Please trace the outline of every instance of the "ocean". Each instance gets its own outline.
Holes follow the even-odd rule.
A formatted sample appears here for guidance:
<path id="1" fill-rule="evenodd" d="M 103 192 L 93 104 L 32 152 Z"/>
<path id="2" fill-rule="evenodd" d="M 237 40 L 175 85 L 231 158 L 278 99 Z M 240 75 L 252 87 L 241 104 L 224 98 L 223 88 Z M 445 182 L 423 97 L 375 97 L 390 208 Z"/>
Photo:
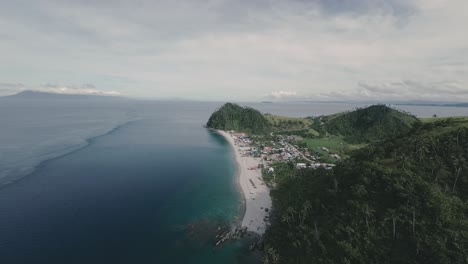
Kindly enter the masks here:
<path id="1" fill-rule="evenodd" d="M 10 100 L 0 99 L 0 245 L 0 263 L 237 263 L 254 263 L 257 259 L 248 257 L 245 243 L 232 242 L 216 249 L 213 245 L 213 235 L 218 226 L 237 222 L 242 210 L 242 198 L 237 186 L 235 176 L 236 169 L 228 143 L 220 136 L 202 127 L 210 114 L 223 103 L 143 101 L 132 100 L 102 101 L 84 101 Z M 290 103 L 269 104 L 246 103 L 264 112 L 294 116 L 307 116 L 333 113 L 353 109 L 357 104 Z M 420 107 L 399 107 L 420 116 L 468 115 L 468 108 Z"/>

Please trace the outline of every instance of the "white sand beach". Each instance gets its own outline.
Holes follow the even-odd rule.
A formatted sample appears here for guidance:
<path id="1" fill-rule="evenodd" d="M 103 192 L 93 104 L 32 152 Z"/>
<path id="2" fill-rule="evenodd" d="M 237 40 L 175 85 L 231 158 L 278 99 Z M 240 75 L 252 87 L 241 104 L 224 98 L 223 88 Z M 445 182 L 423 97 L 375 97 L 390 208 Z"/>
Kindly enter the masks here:
<path id="1" fill-rule="evenodd" d="M 269 189 L 263 181 L 261 171 L 257 167 L 261 160 L 260 158 L 255 158 L 251 156 L 246 156 L 242 154 L 245 150 L 249 149 L 249 147 L 242 147 L 237 144 L 232 135 L 224 131 L 217 131 L 226 138 L 234 150 L 236 161 L 238 165 L 238 180 L 245 199 L 245 211 L 242 222 L 242 226 L 247 228 L 247 230 L 257 233 L 261 235 L 265 232 L 267 225 L 272 204 Z"/>

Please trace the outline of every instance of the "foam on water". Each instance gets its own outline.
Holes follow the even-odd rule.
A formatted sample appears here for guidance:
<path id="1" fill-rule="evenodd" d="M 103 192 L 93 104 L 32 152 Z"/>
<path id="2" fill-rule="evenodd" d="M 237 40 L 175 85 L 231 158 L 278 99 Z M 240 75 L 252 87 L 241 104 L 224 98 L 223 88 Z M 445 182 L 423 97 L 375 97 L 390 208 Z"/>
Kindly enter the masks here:
<path id="1" fill-rule="evenodd" d="M 29 174 L 43 161 L 55 158 L 84 147 L 87 143 L 87 139 L 104 134 L 132 118 L 131 111 L 108 103 L 105 107 L 101 104 L 90 104 L 78 101 L 65 103 L 61 102 L 39 101 L 34 102 L 17 100 L 13 101 L 4 100 L 0 102 L 0 122 L 1 126 L 0 139 L 0 186 L 10 183 Z"/>

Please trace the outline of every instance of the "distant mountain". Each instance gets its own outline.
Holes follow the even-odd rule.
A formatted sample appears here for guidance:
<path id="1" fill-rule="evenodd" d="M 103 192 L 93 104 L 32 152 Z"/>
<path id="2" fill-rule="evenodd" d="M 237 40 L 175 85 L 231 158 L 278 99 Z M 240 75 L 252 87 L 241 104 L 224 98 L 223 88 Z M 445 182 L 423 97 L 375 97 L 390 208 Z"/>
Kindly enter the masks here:
<path id="1" fill-rule="evenodd" d="M 421 122 L 416 117 L 408 113 L 400 111 L 384 105 L 373 105 L 373 106 L 362 108 L 349 112 L 342 113 L 329 116 L 321 117 L 320 120 L 322 128 L 331 134 L 336 134 L 344 136 L 347 141 L 352 142 L 368 142 L 382 140 L 409 132 L 415 123 Z"/>
<path id="2" fill-rule="evenodd" d="M 453 104 L 443 105 L 445 106 L 460 107 L 468 107 L 468 103 L 455 103 L 457 104 Z"/>
<path id="3" fill-rule="evenodd" d="M 251 133 L 256 134 L 261 134 L 269 132 L 271 128 L 270 124 L 263 114 L 256 110 L 252 108 L 246 107 L 242 107 L 236 104 L 231 103 L 227 103 L 220 108 L 211 115 L 206 125 L 207 127 L 216 129 L 225 130 L 233 130 Z"/>
<path id="4" fill-rule="evenodd" d="M 393 105 L 416 106 L 432 106 L 455 107 L 468 107 L 468 103 L 461 102 L 445 101 L 431 101 L 419 100 L 399 101 L 395 101 L 387 100 L 383 101 L 371 100 L 338 100 L 324 101 L 302 100 L 295 100 L 293 101 L 275 101 L 275 103 L 312 103 L 316 104 L 338 103 L 343 104 L 366 105 L 384 104 Z M 260 102 L 263 103 L 265 102 Z"/>
<path id="5" fill-rule="evenodd" d="M 8 96 L 0 97 L 0 99 L 15 100 L 119 100 L 124 99 L 123 97 L 115 96 L 96 95 L 84 94 L 63 94 L 53 93 L 34 91 L 26 90 L 28 91 L 23 91 L 13 95 Z"/>
<path id="6" fill-rule="evenodd" d="M 420 106 L 435 106 L 454 107 L 468 107 L 468 103 L 453 102 L 435 101 L 419 101 L 415 100 L 417 101 L 390 102 L 388 103 L 395 105 L 401 105 Z"/>

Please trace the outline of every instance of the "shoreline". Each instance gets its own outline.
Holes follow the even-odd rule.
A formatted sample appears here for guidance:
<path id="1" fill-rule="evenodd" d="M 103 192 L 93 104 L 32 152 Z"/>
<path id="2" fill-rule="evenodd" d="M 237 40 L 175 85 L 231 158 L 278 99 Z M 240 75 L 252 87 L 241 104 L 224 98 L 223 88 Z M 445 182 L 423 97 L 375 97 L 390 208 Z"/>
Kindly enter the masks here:
<path id="1" fill-rule="evenodd" d="M 223 130 L 213 130 L 217 133 L 223 136 L 228 142 L 233 151 L 234 159 L 236 163 L 236 181 L 243 197 L 242 219 L 240 219 L 240 223 L 241 227 L 246 227 L 248 231 L 263 235 L 267 227 L 269 213 L 271 209 L 271 199 L 268 188 L 262 179 L 261 170 L 257 168 L 260 158 L 256 158 L 249 156 L 242 155 L 242 152 L 250 147 L 242 147 L 238 145 L 232 135 Z"/>
<path id="2" fill-rule="evenodd" d="M 235 178 L 236 190 L 240 193 L 242 197 L 242 201 L 239 210 L 239 215 L 237 218 L 236 222 L 236 226 L 242 226 L 242 223 L 246 213 L 246 201 L 247 199 L 245 194 L 241 186 L 240 180 L 241 166 L 237 156 L 235 152 L 236 151 L 234 147 L 226 136 L 229 136 L 227 135 L 222 135 L 217 129 L 216 132 L 220 134 L 227 140 L 232 151 L 231 154 L 233 159 L 235 163 Z"/>

